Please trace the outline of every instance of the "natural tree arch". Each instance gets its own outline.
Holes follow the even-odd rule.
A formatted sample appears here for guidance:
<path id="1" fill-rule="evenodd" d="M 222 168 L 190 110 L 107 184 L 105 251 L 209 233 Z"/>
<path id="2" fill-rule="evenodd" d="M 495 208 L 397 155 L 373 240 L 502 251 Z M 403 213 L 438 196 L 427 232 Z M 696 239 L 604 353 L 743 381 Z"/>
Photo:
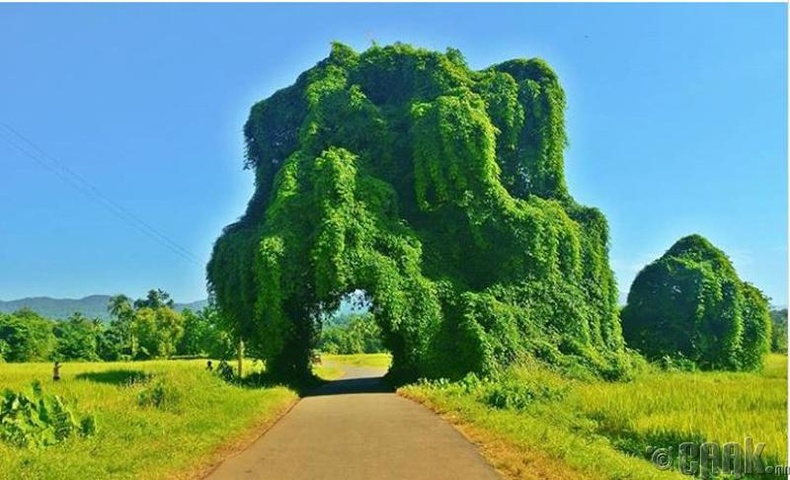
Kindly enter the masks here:
<path id="1" fill-rule="evenodd" d="M 599 370 L 612 372 L 621 357 L 623 343 L 616 307 L 616 287 L 608 261 L 608 227 L 600 211 L 577 204 L 567 191 L 563 168 L 565 96 L 553 71 L 541 60 L 512 60 L 481 71 L 470 71 L 458 50 L 442 54 L 401 45 L 374 47 L 360 54 L 341 44 L 334 44 L 330 56 L 299 76 L 295 84 L 254 105 L 244 129 L 247 146 L 246 166 L 255 170 L 256 190 L 242 219 L 226 228 L 216 243 L 208 269 L 209 287 L 224 315 L 232 321 L 236 332 L 281 376 L 307 375 L 309 352 L 320 328 L 321 312 L 336 308 L 343 295 L 360 288 L 368 293 L 387 348 L 394 354 L 393 374 L 403 377 L 430 376 L 458 377 L 469 371 L 485 373 L 529 354 L 552 362 L 573 357 Z"/>

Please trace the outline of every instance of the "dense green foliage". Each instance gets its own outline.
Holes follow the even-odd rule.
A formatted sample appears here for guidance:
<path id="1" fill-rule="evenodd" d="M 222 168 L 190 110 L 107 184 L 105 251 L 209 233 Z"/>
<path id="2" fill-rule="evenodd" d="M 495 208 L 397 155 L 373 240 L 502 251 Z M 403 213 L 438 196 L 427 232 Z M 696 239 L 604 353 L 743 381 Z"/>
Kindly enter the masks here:
<path id="1" fill-rule="evenodd" d="M 0 399 L 0 440 L 16 447 L 44 447 L 65 441 L 77 434 L 83 437 L 92 436 L 96 432 L 95 419 L 91 416 L 85 416 L 78 423 L 71 410 L 58 395 L 44 395 L 40 383 L 33 383 L 32 395 L 6 389 Z"/>
<path id="2" fill-rule="evenodd" d="M 787 331 L 787 308 L 781 309 L 771 309 L 770 314 L 772 322 L 771 345 L 771 351 L 779 353 L 787 353 L 788 332 Z"/>
<path id="3" fill-rule="evenodd" d="M 40 361 L 49 359 L 55 350 L 57 341 L 53 331 L 53 323 L 31 311 L 26 308 L 9 315 L 0 314 L 0 355 L 4 360 L 13 362 Z"/>
<path id="4" fill-rule="evenodd" d="M 623 332 L 629 346 L 637 349 L 650 359 L 659 359 L 663 357 L 680 357 L 691 361 L 703 369 L 751 370 L 760 368 L 770 347 L 771 325 L 767 299 L 756 287 L 741 281 L 727 256 L 699 234 L 681 238 L 663 256 L 647 266 L 636 276 L 628 296 L 628 303 L 621 313 Z"/>
<path id="5" fill-rule="evenodd" d="M 226 228 L 216 243 L 207 269 L 210 291 L 235 331 L 278 374 L 290 378 L 308 375 L 308 354 L 318 340 L 322 313 L 334 310 L 344 295 L 360 288 L 368 294 L 387 349 L 393 353 L 392 374 L 404 378 L 445 376 L 459 377 L 470 371 L 485 373 L 525 356 L 538 356 L 550 362 L 566 358 L 616 376 L 621 368 L 623 342 L 616 310 L 616 287 L 608 261 L 608 227 L 602 212 L 575 203 L 566 188 L 563 165 L 565 96 L 555 74 L 542 59 L 512 60 L 481 71 L 470 71 L 459 51 L 450 49 L 444 54 L 397 44 L 356 53 L 344 45 L 334 44 L 330 56 L 299 76 L 293 85 L 254 105 L 244 129 L 247 146 L 246 166 L 255 170 L 256 190 L 242 219 Z"/>
<path id="6" fill-rule="evenodd" d="M 76 312 L 64 322 L 55 323 L 54 330 L 57 341 L 55 358 L 61 360 L 74 360 L 95 361 L 100 359 L 99 346 L 99 341 L 107 341 L 103 338 L 104 328 L 100 320 L 91 320 Z"/>
<path id="7" fill-rule="evenodd" d="M 175 310 L 168 294 L 160 290 L 151 290 L 146 298 L 134 301 L 123 295 L 112 296 L 107 307 L 112 317 L 110 324 L 106 325 L 99 319 L 90 319 L 77 312 L 64 321 L 53 321 L 25 308 L 7 315 L 0 313 L 0 360 L 12 362 L 51 361 L 86 361 L 130 359 L 167 358 L 177 355 L 188 356 L 208 356 L 216 358 L 229 358 L 234 355 L 235 347 L 226 331 L 223 320 L 215 307 L 210 305 L 197 312 L 186 309 L 180 313 Z"/>
<path id="8" fill-rule="evenodd" d="M 372 314 L 366 313 L 364 314 L 352 314 L 336 319 L 330 325 L 325 325 L 321 332 L 318 348 L 321 352 L 332 354 L 346 354 L 381 353 L 385 351 L 381 338 L 381 331 Z"/>

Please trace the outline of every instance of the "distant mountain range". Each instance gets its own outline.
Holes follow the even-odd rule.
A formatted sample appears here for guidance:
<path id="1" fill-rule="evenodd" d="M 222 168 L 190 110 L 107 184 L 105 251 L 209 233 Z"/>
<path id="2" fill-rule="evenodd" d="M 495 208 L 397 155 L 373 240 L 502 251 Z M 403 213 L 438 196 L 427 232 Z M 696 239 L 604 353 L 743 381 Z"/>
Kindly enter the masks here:
<path id="1" fill-rule="evenodd" d="M 47 318 L 62 320 L 66 319 L 74 313 L 78 312 L 89 318 L 99 318 L 105 321 L 110 321 L 110 316 L 107 308 L 111 295 L 92 295 L 81 299 L 58 299 L 47 297 L 36 297 L 7 301 L 0 300 L 0 313 L 11 313 L 23 308 L 28 308 Z M 338 311 L 334 312 L 333 317 L 343 317 L 356 313 L 365 313 L 369 308 L 363 304 L 362 295 L 354 291 L 342 300 Z M 207 300 L 201 300 L 190 303 L 175 303 L 176 310 L 181 311 L 187 308 L 194 311 L 200 310 L 207 305 Z"/>
<path id="2" fill-rule="evenodd" d="M 103 320 L 109 320 L 110 316 L 107 310 L 108 303 L 111 297 L 110 295 L 93 295 L 80 299 L 57 299 L 46 297 L 37 297 L 6 301 L 0 300 L 0 313 L 10 313 L 25 307 L 30 309 L 47 318 L 56 319 L 65 319 L 75 312 L 79 312 L 89 318 L 99 318 Z M 207 305 L 207 300 L 201 300 L 184 304 L 176 303 L 175 308 L 180 311 L 186 308 L 193 310 L 199 310 Z"/>

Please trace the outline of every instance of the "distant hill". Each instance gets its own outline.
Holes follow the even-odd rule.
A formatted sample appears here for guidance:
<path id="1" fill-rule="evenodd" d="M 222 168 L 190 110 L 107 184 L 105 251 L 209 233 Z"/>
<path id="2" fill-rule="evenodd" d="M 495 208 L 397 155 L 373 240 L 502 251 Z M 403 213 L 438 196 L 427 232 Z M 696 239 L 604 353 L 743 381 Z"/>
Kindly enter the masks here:
<path id="1" fill-rule="evenodd" d="M 109 320 L 110 316 L 106 309 L 111 295 L 92 295 L 81 299 L 57 299 L 46 297 L 36 297 L 7 301 L 0 300 L 0 313 L 10 313 L 26 307 L 47 318 L 58 319 L 65 319 L 75 312 L 79 312 L 89 318 L 99 318 L 103 320 Z M 184 304 L 176 303 L 175 308 L 180 311 L 186 308 L 197 311 L 207 305 L 207 300 L 200 300 L 195 302 Z"/>
<path id="2" fill-rule="evenodd" d="M 47 318 L 63 320 L 67 318 L 75 312 L 79 312 L 89 318 L 99 318 L 105 321 L 110 321 L 110 316 L 106 309 L 111 295 L 92 295 L 81 299 L 59 299 L 47 297 L 35 297 L 6 301 L 0 300 L 0 313 L 10 313 L 26 307 Z M 368 307 L 363 304 L 362 295 L 356 291 L 345 297 L 341 302 L 339 309 L 331 314 L 332 317 L 339 318 L 368 311 Z M 194 311 L 199 310 L 207 305 L 207 300 L 200 300 L 189 303 L 176 303 L 175 308 L 179 311 L 188 308 Z"/>

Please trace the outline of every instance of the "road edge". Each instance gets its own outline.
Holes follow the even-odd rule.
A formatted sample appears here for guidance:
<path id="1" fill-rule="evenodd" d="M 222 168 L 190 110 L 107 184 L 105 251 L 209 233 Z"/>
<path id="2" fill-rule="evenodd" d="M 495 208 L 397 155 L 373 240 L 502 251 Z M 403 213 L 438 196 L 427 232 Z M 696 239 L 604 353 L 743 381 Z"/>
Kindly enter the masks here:
<path id="1" fill-rule="evenodd" d="M 203 480 L 220 467 L 226 461 L 236 457 L 248 449 L 269 431 L 301 401 L 302 397 L 297 395 L 292 400 L 285 404 L 271 417 L 254 423 L 248 428 L 218 445 L 211 453 L 202 458 L 191 467 L 175 473 L 167 478 L 182 480 Z"/>

